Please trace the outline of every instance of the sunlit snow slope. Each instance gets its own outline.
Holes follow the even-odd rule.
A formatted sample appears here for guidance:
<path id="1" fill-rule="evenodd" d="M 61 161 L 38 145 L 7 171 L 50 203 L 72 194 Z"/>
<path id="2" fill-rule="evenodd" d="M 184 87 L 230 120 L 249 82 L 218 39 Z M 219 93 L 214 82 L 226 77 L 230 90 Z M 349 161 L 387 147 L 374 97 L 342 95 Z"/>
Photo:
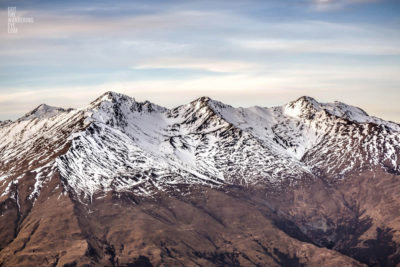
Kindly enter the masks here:
<path id="1" fill-rule="evenodd" d="M 56 173 L 61 175 L 65 189 L 86 200 L 110 191 L 117 192 L 131 191 L 138 195 L 148 196 L 158 191 L 173 189 L 180 184 L 200 184 L 215 186 L 227 184 L 250 185 L 262 187 L 276 187 L 289 186 L 301 179 L 329 178 L 333 182 L 345 178 L 348 174 L 374 168 L 378 168 L 391 173 L 400 173 L 400 125 L 367 115 L 363 110 L 339 102 L 323 104 L 309 97 L 304 97 L 280 107 L 267 108 L 263 107 L 236 108 L 205 97 L 173 109 L 167 109 L 148 102 L 138 103 L 132 98 L 118 93 L 108 92 L 97 99 L 88 106 L 78 110 L 55 108 L 43 104 L 17 121 L 0 123 L 0 188 L 3 196 L 14 193 L 12 189 L 23 176 L 33 175 L 36 180 L 31 196 L 35 197 L 46 182 Z"/>

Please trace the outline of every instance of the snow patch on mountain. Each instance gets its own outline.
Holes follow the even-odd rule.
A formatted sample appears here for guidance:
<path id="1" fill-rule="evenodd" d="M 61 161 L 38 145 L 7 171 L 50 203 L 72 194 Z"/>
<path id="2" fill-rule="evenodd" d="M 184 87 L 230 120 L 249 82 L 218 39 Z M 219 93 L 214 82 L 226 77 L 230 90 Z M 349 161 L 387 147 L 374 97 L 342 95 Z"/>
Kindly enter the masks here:
<path id="1" fill-rule="evenodd" d="M 65 109 L 57 107 L 50 106 L 45 104 L 40 105 L 30 112 L 26 114 L 21 118 L 20 117 L 19 121 L 24 121 L 34 119 L 43 119 L 52 117 L 64 112 L 68 112 L 73 110 L 71 109 Z"/>
<path id="2" fill-rule="evenodd" d="M 355 122 L 364 123 L 373 123 L 379 125 L 383 125 L 392 129 L 396 131 L 400 131 L 400 125 L 392 122 L 385 121 L 374 116 L 370 116 L 363 110 L 359 108 L 337 101 L 333 103 L 321 103 L 317 102 L 314 98 L 304 96 L 292 102 L 291 102 L 284 106 L 284 114 L 291 117 L 298 118 L 306 118 L 311 119 L 316 113 L 320 113 L 321 111 L 325 111 L 334 116 L 351 121 Z"/>
<path id="3" fill-rule="evenodd" d="M 41 106 L 15 122 L 4 124 L 0 129 L 0 177 L 4 187 L 20 173 L 28 171 L 36 173 L 36 183 L 30 196 L 33 200 L 42 187 L 55 172 L 59 172 L 66 186 L 80 197 L 88 199 L 98 192 L 118 192 L 131 191 L 136 194 L 149 196 L 158 191 L 171 190 L 178 184 L 199 184 L 213 186 L 228 184 L 253 185 L 263 187 L 295 184 L 297 180 L 305 178 L 313 179 L 322 175 L 339 179 L 352 172 L 379 166 L 389 172 L 400 172 L 400 142 L 399 125 L 372 117 L 360 109 L 338 102 L 325 104 L 308 97 L 303 97 L 284 106 L 268 108 L 262 107 L 238 108 L 204 97 L 173 109 L 168 109 L 149 102 L 139 102 L 128 96 L 108 91 L 83 109 L 65 110 Z M 53 167 L 41 169 L 44 165 Z"/>

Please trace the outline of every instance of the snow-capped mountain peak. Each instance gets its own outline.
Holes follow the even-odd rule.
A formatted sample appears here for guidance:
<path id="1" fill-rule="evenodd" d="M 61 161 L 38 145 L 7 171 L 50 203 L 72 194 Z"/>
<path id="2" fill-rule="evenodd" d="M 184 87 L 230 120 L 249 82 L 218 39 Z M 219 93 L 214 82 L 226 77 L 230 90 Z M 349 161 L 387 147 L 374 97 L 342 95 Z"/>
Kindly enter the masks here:
<path id="1" fill-rule="evenodd" d="M 389 121 L 386 121 L 376 117 L 368 115 L 368 113 L 358 107 L 353 106 L 337 101 L 330 103 L 321 103 L 315 100 L 313 97 L 303 96 L 298 99 L 287 104 L 283 108 L 283 114 L 289 117 L 306 120 L 312 120 L 316 117 L 323 120 L 327 119 L 327 115 L 333 116 L 344 120 L 353 122 L 362 123 L 373 123 L 377 125 L 383 125 L 394 131 L 400 131 L 400 125 Z"/>
<path id="2" fill-rule="evenodd" d="M 20 157 L 32 157 L 26 159 L 28 168 L 35 168 L 39 163 L 32 159 L 40 153 L 49 163 L 52 159 L 56 167 L 74 190 L 85 196 L 90 196 L 100 191 L 120 190 L 132 190 L 139 194 L 149 194 L 178 183 L 201 184 L 248 184 L 264 186 L 268 184 L 295 183 L 298 179 L 322 175 L 321 168 L 325 168 L 323 174 L 336 179 L 343 177 L 346 173 L 376 166 L 395 172 L 400 170 L 398 125 L 369 116 L 360 109 L 337 102 L 328 104 L 320 103 L 310 97 L 302 97 L 281 107 L 267 108 L 260 107 L 238 108 L 204 97 L 173 109 L 164 108 L 148 101 L 140 102 L 129 96 L 108 91 L 85 108 L 67 112 L 63 109 L 42 105 L 26 116 L 26 120 L 5 124 L 0 129 L 0 162 L 12 172 L 21 172 L 21 166 L 13 163 L 21 161 Z M 55 147 L 60 147 L 55 155 L 42 148 L 47 148 L 53 151 Z"/>
<path id="3" fill-rule="evenodd" d="M 118 102 L 122 103 L 127 101 L 134 102 L 135 102 L 135 99 L 132 97 L 122 94 L 110 91 L 107 91 L 92 102 L 92 103 L 89 105 L 94 107 L 100 105 L 101 103 L 108 102 Z"/>
<path id="4" fill-rule="evenodd" d="M 207 109 L 213 108 L 212 107 L 212 103 L 215 101 L 211 99 L 212 98 L 205 96 L 203 96 L 196 99 L 188 104 L 184 105 L 185 109 L 192 110 L 196 111 L 204 108 Z"/>
<path id="5" fill-rule="evenodd" d="M 314 99 L 314 98 L 306 96 L 302 96 L 296 100 L 289 103 L 284 106 L 284 114 L 291 117 L 300 118 L 310 118 L 317 112 L 321 110 L 321 104 Z"/>
<path id="6" fill-rule="evenodd" d="M 63 112 L 68 112 L 72 110 L 73 109 L 65 109 L 63 108 L 50 106 L 46 104 L 41 104 L 38 106 L 30 112 L 26 114 L 18 120 L 23 120 L 40 119 L 49 118 L 57 115 Z"/>
<path id="7" fill-rule="evenodd" d="M 108 91 L 86 107 L 74 110 L 67 110 L 41 105 L 20 120 L 0 122 L 0 228 L 9 233 L 10 238 L 1 251 L 20 257 L 13 266 L 17 266 L 22 258 L 32 261 L 32 252 L 39 248 L 30 241 L 43 242 L 43 236 L 53 238 L 45 244 L 52 248 L 59 241 L 54 233 L 62 233 L 60 249 L 66 244 L 63 240 L 66 231 L 73 239 L 71 248 L 82 248 L 80 253 L 64 254 L 57 248 L 36 265 L 77 265 L 77 260 L 67 264 L 72 254 L 79 258 L 85 255 L 94 255 L 86 265 L 107 266 L 117 253 L 142 251 L 144 242 L 136 242 L 125 230 L 132 226 L 132 236 L 143 238 L 153 231 L 158 245 L 160 229 L 180 229 L 185 243 L 189 233 L 207 247 L 216 247 L 209 235 L 211 228 L 219 248 L 227 245 L 226 236 L 233 236 L 232 224 L 241 229 L 244 240 L 249 240 L 249 230 L 256 229 L 257 237 L 249 255 L 260 245 L 259 249 L 274 257 L 260 266 L 271 263 L 300 265 L 295 254 L 287 254 L 264 247 L 260 242 L 275 243 L 259 237 L 258 233 L 265 232 L 266 237 L 287 231 L 300 238 L 301 255 L 310 256 L 303 251 L 308 238 L 319 245 L 329 244 L 329 248 L 322 251 L 323 263 L 327 263 L 326 254 L 334 246 L 352 242 L 359 237 L 353 235 L 355 223 L 363 229 L 373 221 L 366 212 L 392 214 L 386 221 L 398 223 L 396 215 L 398 190 L 400 167 L 400 132 L 399 125 L 370 116 L 360 109 L 340 102 L 320 103 L 310 97 L 302 97 L 286 105 L 271 108 L 261 107 L 238 108 L 204 97 L 172 109 L 164 108 L 148 101 L 140 102 L 129 96 Z M 377 229 L 378 242 L 371 242 L 371 236 L 376 232 L 371 228 L 363 242 L 359 242 L 361 250 L 366 253 L 364 245 L 370 242 L 372 250 L 387 251 L 387 246 L 375 246 L 382 243 Z M 187 255 L 200 255 L 203 265 L 205 256 L 214 262 L 216 254 L 194 253 L 191 247 L 184 245 L 190 249 Z M 95 236 L 91 241 L 76 242 L 77 236 Z M 121 259 L 131 259 L 133 254 L 118 254 L 123 256 L 110 265 L 120 264 Z M 205 222 L 215 224 L 200 231 L 192 231 Z M 389 230 L 383 237 L 389 245 L 394 244 Z M 167 254 L 166 241 L 158 254 L 165 259 Z M 349 233 L 349 242 L 342 242 L 343 232 Z M 106 258 L 100 262 L 95 262 L 103 250 Z M 139 250 L 122 244 L 139 243 Z M 392 206 L 384 205 L 373 207 L 384 200 Z M 361 206 L 371 194 L 373 201 Z M 73 222 L 66 227 L 66 220 L 70 215 Z M 382 227 L 383 220 L 376 220 L 376 226 Z M 264 231 L 270 226 L 279 227 L 272 231 Z M 349 186 L 346 195 L 339 190 Z M 148 225 L 154 223 L 154 230 L 149 231 Z M 110 222 L 115 223 L 116 228 L 109 228 Z M 221 229 L 227 229 L 227 234 L 221 235 Z M 236 265 L 236 259 L 225 265 Z M 333 266 L 346 266 L 335 261 Z M 217 258 L 231 258 L 229 254 Z M 232 223 L 232 218 L 237 218 L 237 223 Z M 143 226 L 144 232 L 136 231 Z M 40 249 L 38 255 L 47 249 Z"/>
<path id="8" fill-rule="evenodd" d="M 203 96 L 191 102 L 190 103 L 189 105 L 193 106 L 197 109 L 198 109 L 204 106 L 208 106 L 208 107 L 213 109 L 215 108 L 219 109 L 218 108 L 232 107 L 219 101 L 213 99 L 207 96 Z"/>
<path id="9" fill-rule="evenodd" d="M 213 100 L 209 97 L 207 96 L 203 96 L 201 97 L 200 97 L 191 102 L 192 104 L 196 104 L 207 103 L 211 100 L 211 101 Z"/>
<path id="10" fill-rule="evenodd" d="M 140 102 L 136 101 L 135 98 L 122 94 L 108 91 L 94 101 L 88 106 L 87 110 L 103 110 L 112 109 L 117 112 L 123 110 L 133 112 L 135 111 L 140 112 L 162 112 L 166 111 L 166 108 L 159 106 L 148 101 Z"/>
<path id="11" fill-rule="evenodd" d="M 364 122 L 369 115 L 366 112 L 359 108 L 337 101 L 333 103 L 321 103 L 315 100 L 314 98 L 306 96 L 302 96 L 296 100 L 291 102 L 284 106 L 284 114 L 291 117 L 298 118 L 302 118 L 309 119 L 313 118 L 315 114 L 321 111 L 325 111 L 334 116 L 353 121 Z"/>

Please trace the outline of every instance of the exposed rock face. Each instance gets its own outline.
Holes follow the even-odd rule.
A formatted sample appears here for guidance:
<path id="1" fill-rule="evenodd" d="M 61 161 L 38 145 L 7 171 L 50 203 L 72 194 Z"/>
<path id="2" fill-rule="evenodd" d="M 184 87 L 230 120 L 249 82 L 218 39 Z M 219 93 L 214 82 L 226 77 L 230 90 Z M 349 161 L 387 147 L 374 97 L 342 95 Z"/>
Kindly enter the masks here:
<path id="1" fill-rule="evenodd" d="M 324 105 L 309 97 L 303 97 L 282 107 L 266 108 L 261 107 L 235 108 L 205 97 L 173 109 L 167 109 L 148 102 L 140 103 L 125 95 L 107 92 L 82 110 L 63 109 L 42 105 L 15 122 L 0 122 L 0 265 L 7 266 L 297 266 L 396 266 L 400 261 L 400 125 L 367 115 L 363 110 L 338 102 Z"/>

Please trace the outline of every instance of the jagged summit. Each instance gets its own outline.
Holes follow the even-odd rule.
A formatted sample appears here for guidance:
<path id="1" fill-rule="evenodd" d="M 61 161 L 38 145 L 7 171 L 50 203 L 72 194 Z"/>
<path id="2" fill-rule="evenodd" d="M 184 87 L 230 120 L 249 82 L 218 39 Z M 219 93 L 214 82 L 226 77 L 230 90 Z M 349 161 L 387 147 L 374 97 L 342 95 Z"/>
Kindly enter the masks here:
<path id="1" fill-rule="evenodd" d="M 321 104 L 314 99 L 314 98 L 306 96 L 302 96 L 296 100 L 289 103 L 284 106 L 284 114 L 292 117 L 305 118 L 311 118 L 315 113 L 320 111 L 321 109 Z"/>
<path id="2" fill-rule="evenodd" d="M 349 119 L 354 121 L 363 122 L 367 121 L 367 118 L 370 117 L 365 111 L 360 108 L 345 104 L 345 103 L 338 101 L 333 102 L 335 103 L 327 104 L 325 105 L 325 109 L 327 109 L 331 114 L 344 118 Z"/>
<path id="3" fill-rule="evenodd" d="M 97 109 L 110 112 L 118 112 L 122 110 L 126 110 L 126 111 L 130 110 L 130 112 L 136 111 L 143 112 L 141 111 L 148 112 L 163 112 L 167 110 L 167 109 L 161 106 L 154 104 L 149 101 L 139 102 L 135 100 L 135 98 L 129 96 L 124 94 L 108 91 L 99 97 L 90 104 L 87 108 L 88 110 Z"/>
<path id="4" fill-rule="evenodd" d="M 223 103 L 219 101 L 213 99 L 207 96 L 204 96 L 200 97 L 186 105 L 183 106 L 192 107 L 197 110 L 202 108 L 205 107 L 213 111 L 213 112 L 217 112 L 222 108 L 227 108 L 232 106 Z"/>
<path id="5" fill-rule="evenodd" d="M 123 94 L 111 91 L 107 91 L 91 102 L 89 106 L 90 108 L 97 107 L 104 102 L 114 102 L 112 103 L 120 102 L 124 102 L 128 101 L 132 102 L 136 102 L 134 98 Z"/>
<path id="6" fill-rule="evenodd" d="M 372 123 L 378 125 L 383 125 L 393 130 L 398 131 L 400 130 L 400 126 L 399 124 L 383 120 L 379 118 L 370 115 L 359 107 L 352 106 L 339 101 L 335 101 L 332 103 L 323 103 L 319 102 L 313 98 L 308 96 L 302 96 L 296 100 L 291 102 L 283 106 L 283 113 L 287 116 L 300 119 L 311 120 L 315 118 L 315 116 L 325 118 L 325 114 L 331 115 L 346 120 L 359 123 Z"/>
<path id="7" fill-rule="evenodd" d="M 30 112 L 26 114 L 18 120 L 42 119 L 47 118 L 49 118 L 58 115 L 59 113 L 72 111 L 71 110 L 73 109 L 65 109 L 63 108 L 50 106 L 46 104 L 41 104 L 38 106 Z"/>
<path id="8" fill-rule="evenodd" d="M 314 107 L 319 105 L 320 104 L 315 98 L 308 96 L 302 96 L 300 97 L 294 101 L 291 102 L 294 103 L 301 103 L 303 105 L 310 105 L 314 106 Z"/>
<path id="9" fill-rule="evenodd" d="M 303 119 L 312 119 L 317 113 L 326 112 L 331 115 L 347 120 L 364 123 L 374 123 L 380 125 L 384 125 L 394 130 L 400 130 L 399 124 L 393 122 L 389 122 L 369 115 L 362 109 L 337 101 L 330 103 L 321 103 L 309 96 L 303 96 L 281 107 L 269 108 L 260 107 L 236 108 L 213 99 L 207 96 L 203 96 L 185 105 L 188 109 L 193 109 L 198 110 L 203 108 L 208 109 L 213 112 L 225 114 L 225 117 L 230 117 L 227 110 L 243 110 L 251 111 L 259 115 L 268 116 L 275 112 L 274 109 L 281 108 L 283 115 L 294 118 Z M 166 112 L 170 109 L 154 104 L 149 101 L 139 102 L 134 98 L 127 95 L 111 91 L 107 91 L 89 104 L 85 109 L 88 111 L 98 110 L 101 105 L 101 110 L 107 109 L 111 112 L 114 109 L 128 108 L 132 111 L 147 112 Z M 42 104 L 19 119 L 19 121 L 28 120 L 38 118 L 40 119 L 52 117 L 64 112 L 69 112 L 73 110 L 50 106 L 46 104 Z M 2 121 L 2 125 L 7 124 Z M 268 110 L 268 112 L 263 111 Z"/>
<path id="10" fill-rule="evenodd" d="M 127 101 L 136 102 L 135 98 L 124 94 L 111 91 L 108 91 L 101 96 L 100 95 L 100 99 L 105 100 L 110 100 L 114 102 L 123 101 Z"/>
<path id="11" fill-rule="evenodd" d="M 186 105 L 191 106 L 192 106 L 196 108 L 197 109 L 205 106 L 209 106 L 214 102 L 218 102 L 214 100 L 207 96 L 202 96 L 192 101 L 188 104 Z"/>
<path id="12" fill-rule="evenodd" d="M 156 265 L 190 265 L 196 257 L 200 266 L 219 259 L 227 266 L 237 265 L 236 252 L 249 248 L 240 260 L 243 266 L 262 266 L 283 263 L 298 265 L 297 256 L 306 262 L 314 255 L 322 255 L 319 266 L 327 263 L 327 253 L 347 253 L 375 266 L 375 259 L 369 260 L 363 257 L 383 250 L 393 253 L 391 233 L 398 223 L 398 195 L 400 168 L 400 132 L 398 125 L 370 116 L 360 109 L 339 102 L 321 103 L 310 97 L 302 97 L 283 106 L 270 108 L 260 107 L 236 108 L 205 97 L 173 109 L 166 109 L 147 101 L 141 102 L 122 94 L 107 92 L 83 109 L 69 110 L 41 105 L 20 120 L 0 124 L 0 266 L 19 266 L 23 260 L 39 266 L 85 265 L 76 262 L 85 257 L 87 266 L 129 265 L 140 255 L 148 255 Z M 300 255 L 288 250 L 287 245 L 293 246 L 294 238 L 299 238 Z M 240 245 L 229 254 L 216 254 L 235 242 Z M 357 266 L 340 262 L 333 262 L 332 266 Z M 272 257 L 270 261 L 261 259 L 263 251 Z M 316 245 L 312 254 L 304 254 L 308 247 Z M 180 264 L 183 255 L 188 255 L 191 261 Z M 374 228 L 357 241 L 373 222 Z M 368 219 L 383 212 L 382 220 Z M 390 248 L 377 248 L 384 240 Z M 379 240 L 371 242 L 376 232 Z M 282 242 L 279 251 L 273 246 Z"/>
<path id="13" fill-rule="evenodd" d="M 119 167 L 122 173 L 130 173 L 135 167 L 136 157 L 144 158 L 142 169 L 155 169 L 160 173 L 157 177 L 169 174 L 171 181 L 177 181 L 215 183 L 227 182 L 234 183 L 237 173 L 246 169 L 246 177 L 239 179 L 243 183 L 279 183 L 283 180 L 295 181 L 299 177 L 319 175 L 319 168 L 325 164 L 330 164 L 329 175 L 336 177 L 343 177 L 345 173 L 372 165 L 380 165 L 398 172 L 396 140 L 379 144 L 365 137 L 365 133 L 373 130 L 376 135 L 387 134 L 387 138 L 398 138 L 397 125 L 369 116 L 360 109 L 339 102 L 331 103 L 319 103 L 313 98 L 304 96 L 279 108 L 264 108 L 260 107 L 236 108 L 207 97 L 201 97 L 185 105 L 172 109 L 167 109 L 147 101 L 139 102 L 129 96 L 109 91 L 102 95 L 85 108 L 68 112 L 64 109 L 41 105 L 25 116 L 23 120 L 3 125 L 0 134 L 3 142 L 0 147 L 18 148 L 15 153 L 17 157 L 23 150 L 36 145 L 33 138 L 39 138 L 43 142 L 55 142 L 59 145 L 74 139 L 81 151 L 75 151 L 61 157 L 70 157 L 68 165 L 59 160 L 57 164 L 82 192 L 90 195 L 107 186 L 95 179 L 91 183 L 97 184 L 89 187 L 87 183 L 79 184 L 86 179 L 83 174 L 95 177 L 100 173 L 112 174 Z M 74 159 L 77 163 L 81 160 L 78 155 L 87 160 L 87 165 L 103 163 L 96 170 L 96 175 L 87 173 L 87 168 L 72 168 Z M 21 123 L 41 117 L 41 122 L 28 131 L 21 131 L 28 123 Z M 391 132 L 385 133 L 373 126 L 363 124 L 387 125 Z M 346 155 L 357 150 L 347 151 L 347 145 L 359 139 L 354 145 L 359 149 L 357 153 Z M 333 157 L 344 157 L 346 161 L 336 161 Z M 93 149 L 101 151 L 106 150 L 105 154 L 93 152 Z M 351 120 L 356 123 L 347 125 L 345 120 Z M 14 159 L 8 156 L 5 162 L 10 162 Z M 114 155 L 111 159 L 102 155 Z M 374 147 L 384 145 L 380 150 Z M 27 140 L 33 141 L 22 145 Z M 191 173 L 183 175 L 182 171 Z M 42 135 L 49 139 L 41 139 Z M 97 154 L 95 158 L 88 156 Z"/>
<path id="14" fill-rule="evenodd" d="M 191 102 L 192 103 L 206 103 L 210 101 L 211 100 L 212 102 L 212 99 L 210 97 L 206 96 L 202 96 Z"/>

